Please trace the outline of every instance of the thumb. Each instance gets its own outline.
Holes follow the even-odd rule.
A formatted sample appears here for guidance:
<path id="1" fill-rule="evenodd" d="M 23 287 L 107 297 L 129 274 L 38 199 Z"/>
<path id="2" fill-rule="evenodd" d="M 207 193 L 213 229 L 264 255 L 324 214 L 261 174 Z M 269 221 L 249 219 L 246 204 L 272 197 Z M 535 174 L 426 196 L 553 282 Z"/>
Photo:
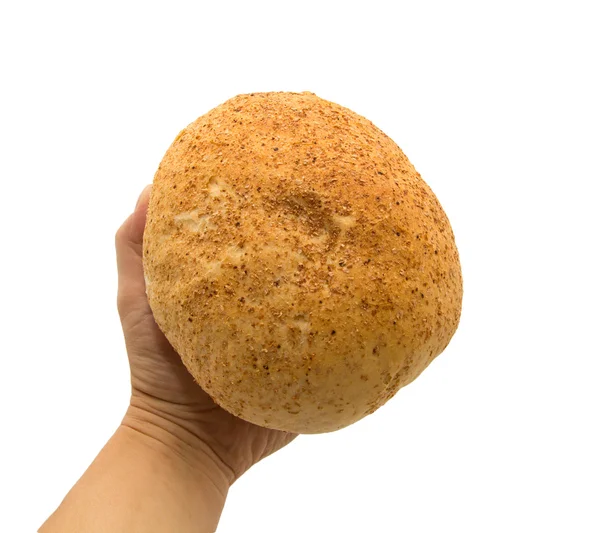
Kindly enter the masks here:
<path id="1" fill-rule="evenodd" d="M 122 320 L 134 310 L 141 310 L 147 308 L 148 304 L 146 296 L 142 257 L 143 251 L 143 236 L 151 188 L 149 184 L 140 195 L 133 213 L 127 218 L 116 233 L 115 240 L 118 274 L 118 308 Z"/>

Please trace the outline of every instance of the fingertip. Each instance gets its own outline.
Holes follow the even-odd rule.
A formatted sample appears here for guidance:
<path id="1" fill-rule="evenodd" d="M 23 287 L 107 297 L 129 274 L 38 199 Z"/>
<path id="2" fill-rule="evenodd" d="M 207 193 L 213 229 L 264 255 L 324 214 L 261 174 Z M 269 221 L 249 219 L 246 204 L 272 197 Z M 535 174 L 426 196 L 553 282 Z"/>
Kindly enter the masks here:
<path id="1" fill-rule="evenodd" d="M 139 197 L 134 212 L 131 216 L 130 227 L 130 240 L 136 244 L 141 244 L 143 240 L 143 235 L 145 227 L 147 211 L 150 198 L 151 186 L 149 184 L 142 192 Z"/>
<path id="2" fill-rule="evenodd" d="M 150 197 L 151 185 L 147 185 L 138 198 L 134 211 L 124 222 L 117 232 L 116 239 L 118 251 L 120 246 L 125 247 L 133 245 L 135 249 L 142 244 L 148 206 Z"/>
<path id="3" fill-rule="evenodd" d="M 152 186 L 152 184 L 148 184 L 143 190 L 139 196 L 135 207 L 134 212 L 141 208 L 147 208 L 149 202 Z"/>

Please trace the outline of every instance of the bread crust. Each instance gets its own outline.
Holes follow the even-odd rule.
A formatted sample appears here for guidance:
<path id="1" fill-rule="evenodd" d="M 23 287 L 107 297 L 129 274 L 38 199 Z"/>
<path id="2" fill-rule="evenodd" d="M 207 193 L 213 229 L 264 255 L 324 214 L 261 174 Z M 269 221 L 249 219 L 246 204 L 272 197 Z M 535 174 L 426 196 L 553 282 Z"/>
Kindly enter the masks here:
<path id="1" fill-rule="evenodd" d="M 375 411 L 404 386 L 414 380 L 448 344 L 458 325 L 462 298 L 462 272 L 451 226 L 438 200 L 397 145 L 368 120 L 343 107 L 308 93 L 280 93 L 244 94 L 228 100 L 183 129 L 168 150 L 155 175 L 144 238 L 144 267 L 148 296 L 155 320 L 200 386 L 224 409 L 246 420 L 265 427 L 301 433 L 318 433 L 340 429 Z"/>

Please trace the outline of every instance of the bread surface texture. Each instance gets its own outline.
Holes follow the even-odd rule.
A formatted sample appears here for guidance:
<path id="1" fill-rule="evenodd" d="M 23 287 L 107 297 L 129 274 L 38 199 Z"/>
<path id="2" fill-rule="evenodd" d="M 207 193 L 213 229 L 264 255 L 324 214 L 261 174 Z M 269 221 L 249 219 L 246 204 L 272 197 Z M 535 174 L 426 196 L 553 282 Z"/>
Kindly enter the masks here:
<path id="1" fill-rule="evenodd" d="M 435 195 L 421 178 L 399 147 L 370 121 L 345 108 L 308 93 L 281 93 L 241 94 L 210 111 L 183 130 L 169 148 L 155 175 L 144 237 L 144 269 L 148 296 L 155 320 L 200 386 L 226 411 L 261 426 L 300 433 L 319 433 L 340 429 L 375 411 L 401 388 L 415 379 L 448 344 L 459 323 L 463 280 L 451 225 Z"/>

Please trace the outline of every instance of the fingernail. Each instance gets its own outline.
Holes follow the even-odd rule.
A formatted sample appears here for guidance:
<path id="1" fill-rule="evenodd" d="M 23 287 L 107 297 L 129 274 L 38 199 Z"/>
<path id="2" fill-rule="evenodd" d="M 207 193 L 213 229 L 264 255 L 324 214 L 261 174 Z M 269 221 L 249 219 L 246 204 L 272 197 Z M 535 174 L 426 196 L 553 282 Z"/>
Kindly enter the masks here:
<path id="1" fill-rule="evenodd" d="M 150 190 L 152 186 L 151 184 L 150 184 L 146 186 L 140 194 L 137 200 L 135 208 L 136 210 L 138 206 L 139 206 L 140 202 L 144 196 L 145 196 L 146 192 Z"/>

